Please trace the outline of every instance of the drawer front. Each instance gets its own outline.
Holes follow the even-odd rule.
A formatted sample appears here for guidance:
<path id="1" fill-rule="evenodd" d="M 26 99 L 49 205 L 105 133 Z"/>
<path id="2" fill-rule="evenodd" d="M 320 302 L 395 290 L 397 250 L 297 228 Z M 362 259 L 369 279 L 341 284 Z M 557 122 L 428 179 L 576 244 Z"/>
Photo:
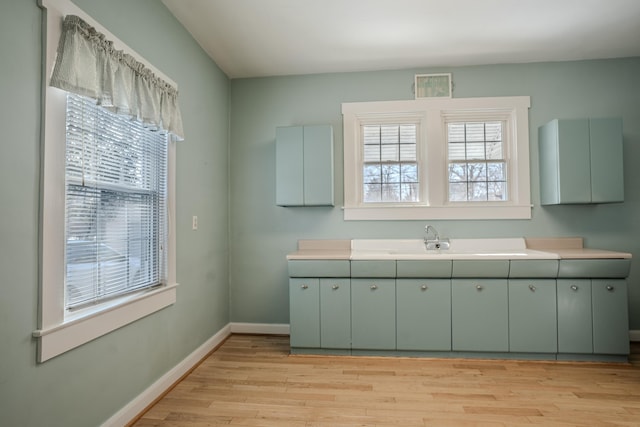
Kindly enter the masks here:
<path id="1" fill-rule="evenodd" d="M 564 259 L 559 261 L 559 269 L 558 278 L 627 278 L 630 268 L 630 259 L 582 259 L 568 260 Z"/>
<path id="2" fill-rule="evenodd" d="M 453 278 L 508 278 L 509 274 L 509 260 L 453 260 Z"/>
<path id="3" fill-rule="evenodd" d="M 347 260 L 289 260 L 288 265 L 289 277 L 350 277 L 350 262 Z"/>
<path id="4" fill-rule="evenodd" d="M 559 265 L 558 260 L 510 260 L 509 278 L 557 278 Z"/>
<path id="5" fill-rule="evenodd" d="M 363 260 L 357 260 L 355 261 L 351 261 L 351 277 L 374 278 L 396 278 L 396 260 L 377 260 L 373 261 Z"/>
<path id="6" fill-rule="evenodd" d="M 452 273 L 452 260 L 446 260 L 424 261 L 402 260 L 398 260 L 396 265 L 397 273 L 397 277 L 412 278 L 450 278 Z"/>

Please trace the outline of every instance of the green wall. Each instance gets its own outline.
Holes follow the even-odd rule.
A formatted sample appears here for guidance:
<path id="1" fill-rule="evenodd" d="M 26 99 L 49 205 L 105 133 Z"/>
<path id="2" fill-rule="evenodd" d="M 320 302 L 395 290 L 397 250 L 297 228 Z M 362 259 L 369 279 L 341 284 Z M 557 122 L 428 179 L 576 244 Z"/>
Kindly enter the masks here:
<path id="1" fill-rule="evenodd" d="M 527 95 L 531 97 L 530 121 L 531 183 L 533 209 L 532 220 L 487 221 L 428 221 L 439 230 L 441 236 L 458 237 L 504 237 L 583 236 L 588 247 L 624 251 L 640 256 L 640 194 L 637 187 L 640 182 L 640 169 L 635 164 L 640 157 L 640 58 L 615 60 L 460 67 L 246 79 L 232 80 L 231 107 L 230 187 L 231 191 L 230 267 L 231 317 L 236 322 L 288 323 L 288 294 L 285 255 L 295 249 L 297 239 L 356 238 L 421 238 L 426 221 L 344 221 L 340 205 L 343 199 L 343 158 L 341 102 L 413 99 L 411 87 L 415 73 L 453 72 L 454 97 Z M 554 118 L 602 117 L 621 116 L 624 124 L 625 202 L 621 204 L 586 206 L 540 206 L 538 163 L 538 127 Z M 335 179 L 336 208 L 310 207 L 286 208 L 275 206 L 274 138 L 276 126 L 323 123 L 333 124 L 335 147 Z M 630 279 L 631 328 L 640 330 L 640 260 L 633 260 Z"/>
<path id="2" fill-rule="evenodd" d="M 100 425 L 207 340 L 229 322 L 228 266 L 228 190 L 229 80 L 158 0 L 77 0 L 76 4 L 178 83 L 186 137 L 177 149 L 177 257 L 178 302 L 174 305 L 44 363 L 36 364 L 36 342 L 30 335 L 37 327 L 40 140 L 40 113 L 41 11 L 35 0 L 3 0 L 0 6 L 0 90 L 3 100 L 0 106 L 3 154 L 0 159 L 0 266 L 2 277 L 0 304 L 0 425 L 27 427 L 84 427 Z M 199 216 L 199 230 L 191 231 L 191 215 Z"/>

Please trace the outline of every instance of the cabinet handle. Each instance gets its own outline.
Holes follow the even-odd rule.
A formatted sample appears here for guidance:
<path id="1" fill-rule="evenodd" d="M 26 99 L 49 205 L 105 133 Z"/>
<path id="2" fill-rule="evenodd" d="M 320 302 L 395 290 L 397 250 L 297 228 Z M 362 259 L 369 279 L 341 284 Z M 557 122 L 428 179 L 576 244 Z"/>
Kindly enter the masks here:
<path id="1" fill-rule="evenodd" d="M 429 288 L 428 287 L 427 285 L 423 285 L 419 288 L 423 291 L 425 291 Z"/>
<path id="2" fill-rule="evenodd" d="M 308 285 L 304 284 L 302 286 L 301 284 L 301 289 L 305 290 L 308 289 Z"/>
<path id="3" fill-rule="evenodd" d="M 335 290 L 339 289 L 339 285 L 335 284 L 332 286 L 333 291 L 334 290 Z"/>
<path id="4" fill-rule="evenodd" d="M 534 292 L 538 289 L 533 285 L 529 285 L 529 289 L 533 292 Z"/>
<path id="5" fill-rule="evenodd" d="M 378 286 L 374 284 L 375 285 L 371 285 L 370 288 L 372 290 L 377 290 L 378 288 Z"/>
<path id="6" fill-rule="evenodd" d="M 481 291 L 483 290 L 483 286 L 479 285 L 476 285 L 476 289 L 477 291 Z"/>
<path id="7" fill-rule="evenodd" d="M 614 286 L 610 285 L 607 285 L 606 288 L 608 291 L 613 292 L 614 290 Z"/>
<path id="8" fill-rule="evenodd" d="M 575 291 L 574 292 L 578 290 L 578 286 L 576 285 L 571 285 L 571 290 Z"/>

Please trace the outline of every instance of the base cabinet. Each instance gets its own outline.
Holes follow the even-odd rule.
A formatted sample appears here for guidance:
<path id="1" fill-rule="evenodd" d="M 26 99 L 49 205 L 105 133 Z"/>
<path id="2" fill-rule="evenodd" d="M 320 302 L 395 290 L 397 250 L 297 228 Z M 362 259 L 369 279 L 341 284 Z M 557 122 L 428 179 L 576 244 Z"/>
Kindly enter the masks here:
<path id="1" fill-rule="evenodd" d="M 630 351 L 628 328 L 627 284 L 625 280 L 619 279 L 592 279 L 593 337 L 593 350 L 595 354 L 628 355 Z"/>
<path id="2" fill-rule="evenodd" d="M 559 279 L 557 283 L 558 315 L 558 352 L 563 353 L 579 354 L 588 353 L 593 353 L 592 303 L 591 286 L 591 280 L 587 279 Z"/>
<path id="3" fill-rule="evenodd" d="M 428 351 L 451 351 L 451 281 L 447 279 L 396 279 L 397 314 L 397 350 Z"/>
<path id="4" fill-rule="evenodd" d="M 396 288 L 395 279 L 369 279 L 357 278 L 351 280 L 352 302 L 352 349 L 378 350 L 393 350 L 396 346 Z"/>
<path id="5" fill-rule="evenodd" d="M 556 281 L 551 279 L 509 279 L 509 352 L 536 353 L 557 353 L 558 349 L 557 342 L 557 316 Z"/>
<path id="6" fill-rule="evenodd" d="M 320 279 L 316 278 L 291 278 L 289 282 L 290 310 L 290 343 L 291 347 L 307 348 L 320 348 L 320 300 L 319 285 Z"/>
<path id="7" fill-rule="evenodd" d="M 453 351 L 490 352 L 507 352 L 509 348 L 508 305 L 507 279 L 452 279 L 452 347 Z"/>
<path id="8" fill-rule="evenodd" d="M 322 278 L 320 281 L 320 347 L 328 349 L 347 349 L 351 347 L 351 299 L 350 278 Z"/>

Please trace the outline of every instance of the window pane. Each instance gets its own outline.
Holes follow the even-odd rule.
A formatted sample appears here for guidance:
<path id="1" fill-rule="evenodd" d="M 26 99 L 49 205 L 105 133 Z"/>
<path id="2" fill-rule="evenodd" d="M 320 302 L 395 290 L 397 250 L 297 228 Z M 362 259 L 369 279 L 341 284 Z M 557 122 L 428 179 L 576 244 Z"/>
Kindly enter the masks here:
<path id="1" fill-rule="evenodd" d="M 399 161 L 399 145 L 397 144 L 389 145 L 391 144 L 385 144 L 381 146 L 381 162 L 388 161 Z"/>
<path id="2" fill-rule="evenodd" d="M 382 165 L 382 183 L 400 183 L 400 164 L 395 164 L 393 165 Z"/>
<path id="3" fill-rule="evenodd" d="M 477 141 L 481 142 L 485 141 L 485 134 L 484 123 L 466 123 L 466 142 L 473 142 Z"/>
<path id="4" fill-rule="evenodd" d="M 415 144 L 401 144 L 400 147 L 400 161 L 417 161 L 416 146 Z"/>
<path id="5" fill-rule="evenodd" d="M 467 183 L 463 182 L 457 183 L 449 183 L 449 200 L 454 202 L 463 201 L 467 201 Z"/>
<path id="6" fill-rule="evenodd" d="M 488 200 L 502 201 L 507 200 L 506 187 L 506 182 L 488 182 Z"/>
<path id="7" fill-rule="evenodd" d="M 487 177 L 488 181 L 505 181 L 505 164 L 502 162 L 498 163 L 487 163 Z"/>
<path id="8" fill-rule="evenodd" d="M 419 201 L 418 192 L 418 183 L 411 183 L 409 184 L 402 184 L 401 189 L 401 197 L 403 202 L 415 202 Z"/>
<path id="9" fill-rule="evenodd" d="M 381 183 L 381 165 L 365 165 L 363 169 L 363 180 L 365 184 L 370 183 Z"/>
<path id="10" fill-rule="evenodd" d="M 485 145 L 482 141 L 482 143 L 468 143 L 466 146 L 466 159 L 471 160 L 481 159 L 484 160 L 485 158 Z"/>
<path id="11" fill-rule="evenodd" d="M 365 184 L 364 189 L 363 200 L 366 202 L 381 202 L 381 184 Z"/>
<path id="12" fill-rule="evenodd" d="M 448 142 L 466 142 L 465 135 L 465 123 L 448 123 Z"/>
<path id="13" fill-rule="evenodd" d="M 486 169 L 486 163 L 467 163 L 467 173 L 468 181 L 481 181 L 486 182 L 487 178 Z"/>
<path id="14" fill-rule="evenodd" d="M 382 184 L 382 202 L 400 202 L 400 184 Z"/>
<path id="15" fill-rule="evenodd" d="M 365 145 L 364 148 L 364 162 L 380 162 L 381 157 L 380 156 L 380 145 Z"/>
<path id="16" fill-rule="evenodd" d="M 401 181 L 404 183 L 418 183 L 418 169 L 417 164 L 401 164 Z"/>
<path id="17" fill-rule="evenodd" d="M 487 194 L 487 182 L 475 182 L 469 183 L 468 190 L 468 200 L 473 201 L 485 201 L 488 199 Z"/>
<path id="18" fill-rule="evenodd" d="M 462 160 L 466 160 L 465 153 L 465 148 L 466 148 L 464 143 L 449 143 L 448 146 L 448 155 L 450 161 Z"/>
<path id="19" fill-rule="evenodd" d="M 380 126 L 363 126 L 363 136 L 364 144 L 380 144 Z"/>
<path id="20" fill-rule="evenodd" d="M 466 171 L 467 171 L 466 164 L 452 163 L 449 166 L 449 182 L 466 182 L 467 178 Z"/>

